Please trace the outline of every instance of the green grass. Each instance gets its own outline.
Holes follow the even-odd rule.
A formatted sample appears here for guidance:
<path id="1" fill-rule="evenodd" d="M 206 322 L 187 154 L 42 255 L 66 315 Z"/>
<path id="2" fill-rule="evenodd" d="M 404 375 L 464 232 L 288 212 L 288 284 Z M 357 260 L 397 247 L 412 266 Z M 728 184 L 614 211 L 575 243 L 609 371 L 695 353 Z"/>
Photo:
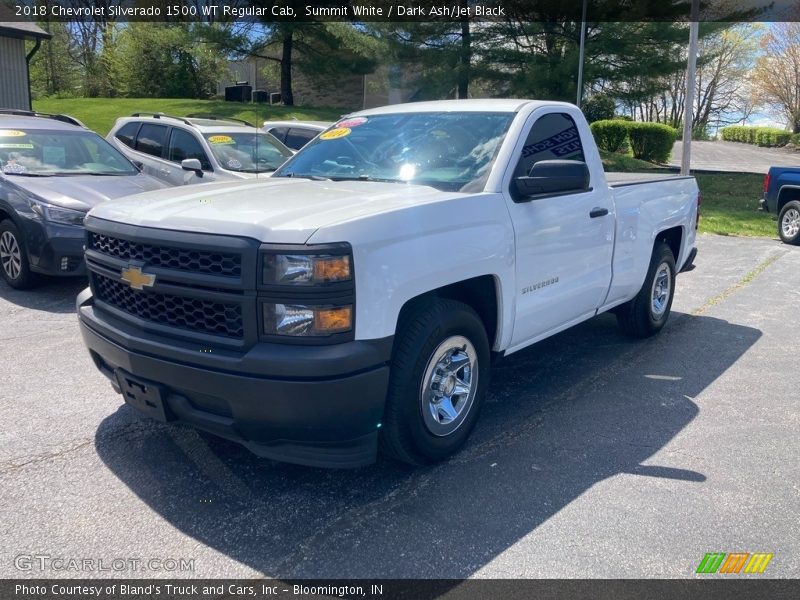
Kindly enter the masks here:
<path id="1" fill-rule="evenodd" d="M 775 238 L 777 234 L 777 226 L 774 216 L 758 210 L 759 199 L 762 195 L 763 176 L 758 174 L 734 173 L 700 173 L 695 175 L 703 197 L 699 232 L 725 235 L 758 236 Z"/>
<path id="2" fill-rule="evenodd" d="M 777 236 L 776 222 L 774 217 L 758 210 L 759 200 L 762 195 L 763 176 L 758 174 L 728 173 L 695 173 L 703 199 L 699 232 L 726 235 L 773 237 Z M 653 164 L 620 154 L 600 152 L 606 172 L 651 172 L 655 170 L 668 171 Z"/>
<path id="3" fill-rule="evenodd" d="M 91 129 L 104 136 L 108 133 L 117 117 L 127 116 L 135 112 L 162 112 L 178 116 L 184 116 L 190 113 L 209 113 L 223 117 L 234 117 L 258 124 L 266 120 L 281 120 L 286 119 L 334 121 L 340 117 L 344 110 L 332 108 L 294 107 L 274 106 L 259 104 L 245 104 L 212 100 L 133 98 L 86 98 L 64 99 L 49 98 L 34 101 L 33 106 L 36 111 L 68 114 L 79 119 Z"/>

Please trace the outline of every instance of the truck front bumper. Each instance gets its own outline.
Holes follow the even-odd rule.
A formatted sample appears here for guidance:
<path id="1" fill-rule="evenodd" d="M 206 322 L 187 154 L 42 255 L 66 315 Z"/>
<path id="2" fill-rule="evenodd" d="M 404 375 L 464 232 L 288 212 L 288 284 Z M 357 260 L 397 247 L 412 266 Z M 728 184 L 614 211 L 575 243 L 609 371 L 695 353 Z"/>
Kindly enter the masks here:
<path id="1" fill-rule="evenodd" d="M 223 350 L 218 357 L 204 349 L 195 349 L 197 360 L 186 360 L 187 349 L 150 339 L 95 309 L 91 293 L 88 289 L 78 297 L 78 312 L 82 336 L 95 364 L 126 402 L 143 413 L 163 421 L 180 421 L 216 435 L 241 443 L 257 455 L 281 461 L 319 467 L 352 468 L 375 462 L 378 437 L 388 382 L 392 339 L 351 342 L 327 346 L 293 346 L 259 343 L 238 359 Z M 260 367 L 257 373 L 238 370 L 237 364 L 252 364 L 255 357 Z"/>

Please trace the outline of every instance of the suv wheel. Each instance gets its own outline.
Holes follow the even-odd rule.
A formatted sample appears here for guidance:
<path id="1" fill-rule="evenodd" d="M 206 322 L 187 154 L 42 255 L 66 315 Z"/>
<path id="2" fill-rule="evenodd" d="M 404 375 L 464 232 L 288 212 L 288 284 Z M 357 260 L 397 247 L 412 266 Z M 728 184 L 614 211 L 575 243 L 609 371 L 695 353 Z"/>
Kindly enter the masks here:
<path id="1" fill-rule="evenodd" d="M 490 354 L 488 339 L 480 318 L 470 306 L 451 300 L 432 300 L 421 306 L 401 324 L 392 361 L 392 368 L 380 442 L 381 451 L 386 455 L 411 464 L 424 464 L 439 461 L 456 452 L 468 437 L 478 418 L 479 411 L 488 387 Z"/>
<path id="2" fill-rule="evenodd" d="M 5 220 L 0 223 L 0 276 L 11 286 L 17 289 L 26 289 L 32 287 L 36 282 L 35 274 L 31 272 L 29 264 L 28 255 L 18 228 L 9 220 Z"/>

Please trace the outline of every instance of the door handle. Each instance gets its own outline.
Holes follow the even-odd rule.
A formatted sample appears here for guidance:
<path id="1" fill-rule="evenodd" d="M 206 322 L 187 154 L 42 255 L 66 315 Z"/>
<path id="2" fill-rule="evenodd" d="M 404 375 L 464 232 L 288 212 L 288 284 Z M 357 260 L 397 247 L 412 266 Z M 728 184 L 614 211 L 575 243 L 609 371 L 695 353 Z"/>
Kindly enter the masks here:
<path id="1" fill-rule="evenodd" d="M 604 216 L 608 215 L 609 211 L 607 208 L 596 207 L 591 210 L 589 214 L 590 218 L 595 218 Z"/>

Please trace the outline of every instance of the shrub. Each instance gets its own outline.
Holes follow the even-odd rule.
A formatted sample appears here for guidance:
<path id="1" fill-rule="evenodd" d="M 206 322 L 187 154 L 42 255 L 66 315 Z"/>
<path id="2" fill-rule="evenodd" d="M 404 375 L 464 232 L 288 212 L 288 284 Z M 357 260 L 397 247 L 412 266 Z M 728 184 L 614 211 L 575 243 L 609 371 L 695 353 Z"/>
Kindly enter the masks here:
<path id="1" fill-rule="evenodd" d="M 631 123 L 621 120 L 600 120 L 591 123 L 590 128 L 597 144 L 600 149 L 609 152 L 619 152 L 625 147 L 628 135 L 628 130 Z"/>
<path id="2" fill-rule="evenodd" d="M 786 145 L 791 140 L 791 134 L 783 130 L 774 128 L 757 128 L 755 135 L 755 141 L 759 146 L 768 147 L 781 147 Z"/>
<path id="3" fill-rule="evenodd" d="M 615 104 L 613 99 L 607 95 L 599 93 L 591 96 L 584 102 L 582 110 L 588 122 L 591 123 L 603 120 L 609 120 L 614 118 Z"/>
<path id="4" fill-rule="evenodd" d="M 669 161 L 674 143 L 677 137 L 677 131 L 673 128 L 666 125 L 655 123 L 644 123 L 637 122 L 629 124 L 629 138 L 634 157 L 639 159 L 657 163 L 665 163 Z"/>
<path id="5" fill-rule="evenodd" d="M 790 142 L 795 145 L 800 146 L 800 133 L 796 133 L 791 135 Z"/>

